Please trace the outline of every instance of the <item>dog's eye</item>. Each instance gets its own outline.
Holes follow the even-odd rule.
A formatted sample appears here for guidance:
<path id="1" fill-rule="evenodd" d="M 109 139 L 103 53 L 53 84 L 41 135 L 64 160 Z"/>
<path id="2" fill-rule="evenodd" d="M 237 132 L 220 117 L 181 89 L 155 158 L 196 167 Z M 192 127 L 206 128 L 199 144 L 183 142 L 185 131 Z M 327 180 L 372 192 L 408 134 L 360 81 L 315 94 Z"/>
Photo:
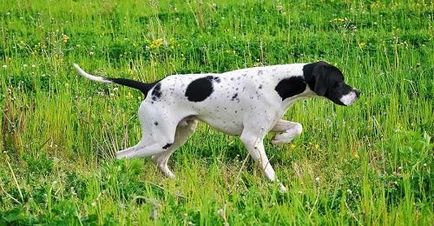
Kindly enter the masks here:
<path id="1" fill-rule="evenodd" d="M 335 85 L 335 87 L 340 87 L 344 86 L 344 82 L 336 82 Z"/>
<path id="2" fill-rule="evenodd" d="M 335 83 L 334 83 L 333 87 L 336 88 L 340 87 L 344 84 L 341 82 L 337 82 Z"/>

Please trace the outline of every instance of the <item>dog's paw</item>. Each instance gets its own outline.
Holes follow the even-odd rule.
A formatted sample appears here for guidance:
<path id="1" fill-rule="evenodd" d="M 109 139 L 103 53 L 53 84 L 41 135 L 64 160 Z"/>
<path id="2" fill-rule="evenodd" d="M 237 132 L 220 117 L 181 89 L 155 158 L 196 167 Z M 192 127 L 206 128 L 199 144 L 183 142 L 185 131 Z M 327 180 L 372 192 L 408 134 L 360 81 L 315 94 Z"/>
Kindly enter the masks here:
<path id="1" fill-rule="evenodd" d="M 165 176 L 171 179 L 175 179 L 176 177 L 174 173 L 170 171 L 166 172 L 162 172 L 166 175 Z"/>
<path id="2" fill-rule="evenodd" d="M 276 135 L 271 142 L 272 144 L 276 145 L 280 145 L 289 143 L 293 140 L 295 136 L 293 134 L 285 133 L 281 133 Z"/>
<path id="3" fill-rule="evenodd" d="M 282 193 L 286 193 L 288 190 L 281 182 L 279 185 L 279 191 Z"/>
<path id="4" fill-rule="evenodd" d="M 128 158 L 128 156 L 125 152 L 119 151 L 115 153 L 115 157 L 117 160 L 126 159 Z"/>

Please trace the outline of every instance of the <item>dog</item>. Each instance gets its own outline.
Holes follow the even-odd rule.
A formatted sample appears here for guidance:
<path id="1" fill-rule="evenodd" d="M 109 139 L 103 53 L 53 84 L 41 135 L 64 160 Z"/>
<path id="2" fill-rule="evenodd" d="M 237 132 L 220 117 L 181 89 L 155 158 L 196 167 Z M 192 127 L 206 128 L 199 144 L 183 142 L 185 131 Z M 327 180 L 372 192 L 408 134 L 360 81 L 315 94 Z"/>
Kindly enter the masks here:
<path id="1" fill-rule="evenodd" d="M 304 98 L 317 96 L 326 98 L 339 105 L 348 106 L 352 104 L 359 98 L 360 92 L 345 83 L 343 73 L 336 67 L 323 61 L 312 63 L 302 63 L 257 67 L 235 70 L 219 74 L 215 73 L 171 75 L 152 83 L 143 83 L 138 81 L 122 78 L 99 77 L 87 73 L 76 64 L 74 66 L 79 74 L 91 80 L 104 83 L 114 83 L 137 89 L 144 94 L 145 98 L 141 103 L 138 113 L 142 131 L 142 138 L 136 145 L 117 152 L 115 156 L 119 159 L 137 157 L 151 156 L 158 167 L 167 177 L 176 177 L 168 166 L 168 160 L 172 153 L 185 143 L 195 130 L 199 120 L 208 124 L 212 127 L 227 134 L 239 136 L 251 157 L 257 162 L 267 178 L 271 181 L 278 181 L 274 170 L 267 157 L 264 147 L 263 140 L 267 133 L 272 131 L 277 133 L 272 140 L 272 144 L 283 144 L 288 143 L 302 132 L 302 127 L 300 123 L 283 120 L 282 118 L 289 107 L 297 100 Z M 281 190 L 286 191 L 285 187 L 280 183 Z"/>

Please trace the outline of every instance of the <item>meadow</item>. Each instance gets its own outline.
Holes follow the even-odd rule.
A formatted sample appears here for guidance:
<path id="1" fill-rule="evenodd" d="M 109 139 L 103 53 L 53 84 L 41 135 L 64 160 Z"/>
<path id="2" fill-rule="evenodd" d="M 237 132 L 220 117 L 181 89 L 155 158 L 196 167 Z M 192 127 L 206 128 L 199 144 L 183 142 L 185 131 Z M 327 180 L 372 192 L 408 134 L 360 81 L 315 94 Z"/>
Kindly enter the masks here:
<path id="1" fill-rule="evenodd" d="M 0 225 L 25 225 L 38 224 L 61 225 L 271 225 L 434 225 L 434 100 L 434 2 L 421 0 L 393 0 L 249 1 L 209 0 L 199 1 L 149 1 L 131 0 L 103 1 L 67 0 L 1 0 L 0 5 L 0 143 Z M 164 178 L 149 158 L 114 161 L 114 152 L 135 144 L 141 135 L 136 113 L 143 96 L 140 92 L 124 87 L 95 83 L 78 76 L 72 66 L 75 62 L 94 74 L 128 78 L 149 82 L 177 73 L 220 72 L 246 67 L 325 60 L 342 69 L 348 82 L 362 91 L 361 99 L 350 107 L 342 107 L 320 98 L 298 101 L 288 111 L 284 118 L 303 124 L 303 134 L 288 145 L 276 146 L 270 144 L 271 134 L 266 141 L 266 151 L 280 179 L 288 188 L 288 193 L 280 193 L 277 184 L 269 183 L 248 155 L 238 138 L 225 135 L 201 123 L 192 138 L 174 154 L 169 164 L 178 178 L 172 179 Z"/>

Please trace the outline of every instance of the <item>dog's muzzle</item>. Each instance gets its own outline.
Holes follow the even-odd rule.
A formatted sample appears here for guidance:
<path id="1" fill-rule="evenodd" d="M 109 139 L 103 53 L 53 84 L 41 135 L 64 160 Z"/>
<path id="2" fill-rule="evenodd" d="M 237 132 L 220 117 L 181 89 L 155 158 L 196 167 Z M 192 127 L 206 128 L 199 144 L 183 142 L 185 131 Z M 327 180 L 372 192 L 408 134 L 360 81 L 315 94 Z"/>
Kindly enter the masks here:
<path id="1" fill-rule="evenodd" d="M 340 98 L 340 102 L 341 102 L 346 106 L 348 106 L 352 104 L 358 99 L 360 95 L 360 91 L 356 89 L 353 89 L 351 92 L 345 95 L 344 95 Z"/>

